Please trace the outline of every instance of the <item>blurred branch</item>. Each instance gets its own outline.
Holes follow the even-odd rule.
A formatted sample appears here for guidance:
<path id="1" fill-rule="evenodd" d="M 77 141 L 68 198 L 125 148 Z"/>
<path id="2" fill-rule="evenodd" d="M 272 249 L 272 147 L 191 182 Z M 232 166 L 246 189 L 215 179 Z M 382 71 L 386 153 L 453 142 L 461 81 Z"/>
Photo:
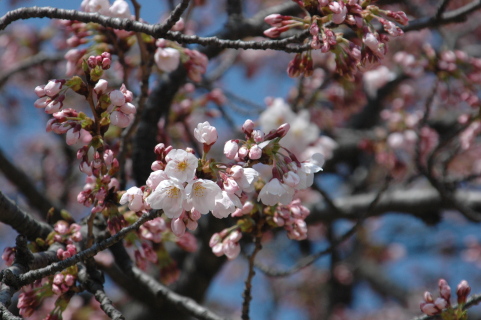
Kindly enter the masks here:
<path id="1" fill-rule="evenodd" d="M 469 14 L 476 10 L 481 8 L 481 0 L 475 0 L 464 6 L 454 10 L 442 13 L 441 15 L 436 14 L 436 15 L 432 17 L 422 18 L 412 21 L 410 21 L 409 25 L 402 28 L 403 32 L 410 32 L 408 31 L 418 30 L 431 27 L 435 27 L 446 24 L 464 22 Z"/>
<path id="2" fill-rule="evenodd" d="M 14 75 L 21 72 L 25 71 L 35 66 L 48 62 L 58 62 L 64 59 L 64 53 L 59 54 L 59 53 L 52 55 L 47 55 L 42 52 L 28 58 L 21 62 L 13 68 L 9 70 L 6 70 L 5 74 L 0 75 L 0 88 L 4 86 L 7 81 Z"/>
<path id="3" fill-rule="evenodd" d="M 222 318 L 206 308 L 200 305 L 192 299 L 176 293 L 133 265 L 133 263 L 123 246 L 114 246 L 112 252 L 116 260 L 116 262 L 120 269 L 136 283 L 137 283 L 148 292 L 151 296 L 156 298 L 156 305 L 163 305 L 164 299 L 179 310 L 184 311 L 197 318 L 205 320 L 224 320 Z M 167 316 L 166 315 L 163 311 L 163 316 Z M 179 314 L 176 318 L 180 318 Z"/>
<path id="4" fill-rule="evenodd" d="M 390 212 L 410 214 L 421 219 L 426 222 L 437 222 L 439 219 L 438 213 L 440 210 L 453 209 L 453 204 L 441 198 L 438 192 L 433 188 L 418 188 L 409 190 L 398 190 L 385 194 L 375 207 L 368 214 L 368 216 L 378 216 Z M 375 193 L 366 193 L 351 196 L 341 197 L 334 199 L 334 203 L 344 214 L 339 214 L 322 204 L 318 204 L 311 208 L 311 213 L 305 221 L 311 223 L 322 221 L 331 221 L 339 219 L 357 219 L 359 212 L 364 212 L 376 195 Z M 461 202 L 473 209 L 481 209 L 481 191 L 473 191 L 459 190 L 453 194 L 459 203 Z"/>
<path id="5" fill-rule="evenodd" d="M 47 214 L 51 208 L 54 208 L 53 215 L 48 217 L 50 221 L 55 222 L 61 219 L 60 209 L 58 205 L 51 202 L 43 193 L 39 192 L 30 178 L 20 169 L 7 159 L 0 149 L 0 169 L 8 180 L 17 187 L 22 194 L 26 197 L 30 205 L 40 211 L 43 217 L 47 217 Z"/>

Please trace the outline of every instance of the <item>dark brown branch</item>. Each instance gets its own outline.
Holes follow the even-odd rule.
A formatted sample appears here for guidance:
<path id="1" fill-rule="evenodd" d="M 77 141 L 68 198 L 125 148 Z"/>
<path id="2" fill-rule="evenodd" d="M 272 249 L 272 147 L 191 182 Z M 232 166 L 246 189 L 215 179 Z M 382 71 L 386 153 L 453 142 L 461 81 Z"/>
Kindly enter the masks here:
<path id="1" fill-rule="evenodd" d="M 405 32 L 443 25 L 453 23 L 457 23 L 465 21 L 468 15 L 481 7 L 481 0 L 476 0 L 460 8 L 444 13 L 439 17 L 436 16 L 432 17 L 418 19 L 410 22 L 408 26 L 402 28 L 404 32 Z"/>
<path id="2" fill-rule="evenodd" d="M 190 0 L 181 0 L 181 3 L 178 4 L 171 13 L 165 22 L 159 27 L 159 31 L 164 33 L 170 30 L 180 18 L 182 14 L 187 8 L 189 4 Z"/>
<path id="3" fill-rule="evenodd" d="M 26 236 L 28 240 L 34 241 L 37 237 L 44 238 L 53 230 L 51 226 L 34 218 L 27 213 L 22 210 L 17 206 L 7 197 L 0 191 L 0 222 L 2 222 L 9 225 L 13 228 L 20 234 Z"/>
<path id="4" fill-rule="evenodd" d="M 20 317 L 14 316 L 1 302 L 0 305 L 0 319 L 5 320 L 24 320 Z"/>
<path id="5" fill-rule="evenodd" d="M 88 249 L 82 251 L 68 259 L 54 263 L 46 267 L 31 271 L 20 275 L 16 281 L 12 282 L 3 282 L 9 285 L 19 288 L 22 286 L 29 284 L 44 277 L 55 273 L 87 259 L 92 257 L 99 252 L 109 247 L 123 239 L 128 233 L 134 230 L 138 230 L 142 224 L 159 216 L 163 211 L 153 210 L 148 213 L 144 214 L 134 223 L 130 226 L 122 229 L 118 233 L 103 241 L 94 245 Z"/>
<path id="6" fill-rule="evenodd" d="M 257 226 L 257 234 L 255 235 L 254 242 L 255 245 L 254 250 L 248 259 L 249 265 L 248 270 L 248 274 L 247 278 L 245 282 L 245 286 L 243 294 L 242 315 L 242 320 L 249 320 L 250 318 L 249 316 L 250 302 L 252 299 L 251 291 L 252 289 L 252 280 L 256 274 L 254 269 L 255 265 L 255 258 L 262 248 L 262 242 L 261 244 L 262 236 L 262 229 L 263 223 L 258 222 L 256 228 Z"/>
<path id="7" fill-rule="evenodd" d="M 124 316 L 113 306 L 112 302 L 105 293 L 102 283 L 89 275 L 88 272 L 87 267 L 82 264 L 79 264 L 79 271 L 78 275 L 79 279 L 82 284 L 89 292 L 93 294 L 95 298 L 100 304 L 101 309 L 112 319 L 119 320 L 125 320 Z"/>

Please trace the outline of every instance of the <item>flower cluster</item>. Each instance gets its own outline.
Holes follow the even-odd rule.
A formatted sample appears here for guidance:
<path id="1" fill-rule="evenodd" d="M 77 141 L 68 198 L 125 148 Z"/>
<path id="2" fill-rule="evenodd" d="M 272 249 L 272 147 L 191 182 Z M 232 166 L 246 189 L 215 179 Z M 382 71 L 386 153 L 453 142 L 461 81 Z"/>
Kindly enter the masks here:
<path id="1" fill-rule="evenodd" d="M 377 32 L 373 21 L 380 23 L 388 34 L 393 37 L 400 36 L 403 32 L 394 22 L 405 25 L 409 22 L 405 13 L 401 11 L 395 12 L 388 10 L 382 10 L 374 5 L 370 5 L 371 1 L 347 0 L 323 0 L 307 1 L 297 0 L 296 3 L 307 11 L 308 15 L 304 19 L 276 14 L 269 15 L 264 20 L 273 27 L 263 32 L 267 37 L 275 38 L 292 28 L 299 27 L 310 30 L 311 38 L 310 45 L 313 50 L 319 49 L 323 52 L 329 52 L 335 53 L 337 70 L 341 75 L 351 77 L 358 67 L 368 62 L 376 62 L 382 59 L 387 51 L 386 45 L 388 37 Z M 296 77 L 302 74 L 308 76 L 312 75 L 313 69 L 311 54 L 307 53 L 298 53 L 289 64 L 287 71 L 289 76 Z M 362 43 L 362 47 L 357 45 L 344 37 L 343 33 L 332 31 L 340 25 L 344 25 L 353 30 Z"/>
<path id="2" fill-rule="evenodd" d="M 299 161 L 293 153 L 279 144 L 289 131 L 290 126 L 286 123 L 266 133 L 255 128 L 255 123 L 251 120 L 246 120 L 242 127 L 246 140 L 228 140 L 224 146 L 224 155 L 235 162 L 228 164 L 220 163 L 206 156 L 218 138 L 217 130 L 207 122 L 199 123 L 194 130 L 194 136 L 203 146 L 203 158 L 197 158 L 190 149 L 182 150 L 160 144 L 154 149 L 158 159 L 152 164 L 152 172 L 143 187 L 132 187 L 124 193 L 120 200 L 120 204 L 127 204 L 130 210 L 139 212 L 150 209 L 162 209 L 167 219 L 171 219 L 170 228 L 177 237 L 182 237 L 187 229 L 195 230 L 201 215 L 210 213 L 219 219 L 232 215 L 239 219 L 237 227 L 224 230 L 220 240 L 212 246 L 216 255 L 226 254 L 230 259 L 238 255 L 238 241 L 242 232 L 249 232 L 252 228 L 252 216 L 269 220 L 272 227 L 283 227 L 287 230 L 289 238 L 301 240 L 306 238 L 306 226 L 304 221 L 309 211 L 294 198 L 298 190 L 306 189 L 313 184 L 315 173 L 321 170 L 324 159 L 322 155 L 316 154 L 308 161 Z M 141 237 L 156 242 L 160 242 L 163 236 L 155 236 L 156 231 L 164 232 L 167 228 L 162 219 L 152 225 L 148 224 L 141 229 Z M 226 236 L 237 230 L 234 236 Z"/>
<path id="3" fill-rule="evenodd" d="M 467 312 L 463 308 L 471 289 L 466 280 L 462 280 L 459 284 L 456 291 L 458 304 L 456 308 L 452 308 L 450 299 L 451 297 L 451 289 L 445 279 L 439 279 L 439 290 L 440 296 L 434 300 L 430 292 L 426 291 L 424 294 L 424 301 L 420 305 L 421 311 L 427 315 L 442 315 L 443 319 L 454 320 L 467 320 Z"/>

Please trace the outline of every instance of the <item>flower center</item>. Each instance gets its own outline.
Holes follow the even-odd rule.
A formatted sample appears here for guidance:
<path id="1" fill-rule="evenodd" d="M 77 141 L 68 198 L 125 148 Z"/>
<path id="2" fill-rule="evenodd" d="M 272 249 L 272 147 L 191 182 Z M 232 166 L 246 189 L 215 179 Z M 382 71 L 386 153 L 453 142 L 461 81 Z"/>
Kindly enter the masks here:
<path id="1" fill-rule="evenodd" d="M 193 192 L 195 197 L 203 197 L 205 193 L 206 188 L 200 183 L 195 183 L 193 187 Z"/>
<path id="2" fill-rule="evenodd" d="M 180 192 L 179 188 L 177 188 L 173 186 L 172 186 L 168 189 L 167 194 L 169 198 L 178 198 L 180 193 Z"/>
<path id="3" fill-rule="evenodd" d="M 177 166 L 178 171 L 185 171 L 187 169 L 188 165 L 187 161 L 185 160 L 183 161 L 178 163 Z"/>

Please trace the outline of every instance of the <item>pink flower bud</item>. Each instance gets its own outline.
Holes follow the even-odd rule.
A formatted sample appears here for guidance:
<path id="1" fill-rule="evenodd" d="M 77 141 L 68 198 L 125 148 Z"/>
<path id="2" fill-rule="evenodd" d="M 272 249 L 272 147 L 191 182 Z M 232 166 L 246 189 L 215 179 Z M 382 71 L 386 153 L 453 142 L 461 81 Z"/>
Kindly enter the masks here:
<path id="1" fill-rule="evenodd" d="M 38 99 L 34 102 L 34 106 L 37 108 L 44 108 L 52 101 L 50 97 L 46 96 L 43 97 Z"/>
<path id="2" fill-rule="evenodd" d="M 97 83 L 94 88 L 94 92 L 98 95 L 101 95 L 106 92 L 106 91 L 108 87 L 108 81 L 104 80 L 105 79 L 100 79 Z"/>
<path id="3" fill-rule="evenodd" d="M 59 93 L 62 87 L 62 82 L 54 80 L 50 80 L 44 88 L 45 94 L 48 96 L 53 97 Z"/>
<path id="4" fill-rule="evenodd" d="M 434 315 L 439 313 L 439 311 L 433 303 L 421 303 L 420 308 L 422 312 L 429 316 Z"/>
<path id="5" fill-rule="evenodd" d="M 247 119 L 244 123 L 242 127 L 242 130 L 245 134 L 250 135 L 253 131 L 255 127 L 255 125 L 253 121 L 249 119 Z"/>
<path id="6" fill-rule="evenodd" d="M 286 135 L 290 128 L 290 124 L 289 123 L 285 123 L 280 126 L 279 127 L 276 132 L 278 137 L 284 137 Z"/>
<path id="7" fill-rule="evenodd" d="M 211 237 L 209 244 L 210 247 L 213 247 L 218 244 L 221 243 L 222 239 L 219 233 L 214 233 Z"/>
<path id="8" fill-rule="evenodd" d="M 462 304 L 466 303 L 467 296 L 468 296 L 471 290 L 471 289 L 467 281 L 466 280 L 462 280 L 459 284 L 457 288 L 458 304 Z"/>
<path id="9" fill-rule="evenodd" d="M 243 146 L 239 149 L 238 154 L 241 159 L 243 159 L 249 154 L 249 150 L 244 146 Z"/>
<path id="10" fill-rule="evenodd" d="M 285 17 L 279 14 L 271 14 L 264 18 L 264 21 L 270 25 L 274 27 L 279 27 L 283 25 L 281 24 Z"/>
<path id="11" fill-rule="evenodd" d="M 136 109 L 135 105 L 132 104 L 127 102 L 118 109 L 125 114 L 134 114 L 136 113 Z"/>
<path id="12" fill-rule="evenodd" d="M 65 277 L 65 284 L 70 287 L 74 285 L 75 284 L 75 280 L 76 280 L 74 276 L 71 274 L 67 274 Z"/>
<path id="13" fill-rule="evenodd" d="M 249 158 L 253 160 L 256 160 L 261 158 L 262 154 L 262 150 L 258 145 L 254 145 L 250 148 L 249 153 Z"/>
<path id="14" fill-rule="evenodd" d="M 230 140 L 226 142 L 224 148 L 224 153 L 227 158 L 231 160 L 235 158 L 237 154 L 239 148 L 238 145 L 239 140 Z"/>
<path id="15" fill-rule="evenodd" d="M 185 233 L 186 227 L 186 226 L 181 218 L 177 218 L 172 221 L 171 228 L 174 234 L 179 237 L 183 235 Z"/>
<path id="16" fill-rule="evenodd" d="M 37 86 L 35 89 L 35 93 L 39 99 L 40 98 L 41 98 L 45 96 L 46 94 L 44 89 L 45 85 L 41 85 L 43 86 Z"/>
<path id="17" fill-rule="evenodd" d="M 121 128 L 123 128 L 127 127 L 130 123 L 130 118 L 124 113 L 120 111 L 113 111 L 110 116 L 110 118 L 111 124 Z"/>
<path id="18" fill-rule="evenodd" d="M 270 28 L 264 31 L 264 35 L 270 38 L 275 38 L 279 37 L 281 33 L 278 27 L 272 27 L 274 28 Z"/>
<path id="19" fill-rule="evenodd" d="M 111 102 L 114 106 L 123 106 L 121 105 L 125 104 L 125 97 L 123 93 L 119 90 L 114 90 L 109 93 L 110 98 Z"/>
<path id="20" fill-rule="evenodd" d="M 180 52 L 173 48 L 168 47 L 166 48 L 158 48 L 154 55 L 154 59 L 158 68 L 165 72 L 171 72 L 177 69 L 180 63 Z"/>

